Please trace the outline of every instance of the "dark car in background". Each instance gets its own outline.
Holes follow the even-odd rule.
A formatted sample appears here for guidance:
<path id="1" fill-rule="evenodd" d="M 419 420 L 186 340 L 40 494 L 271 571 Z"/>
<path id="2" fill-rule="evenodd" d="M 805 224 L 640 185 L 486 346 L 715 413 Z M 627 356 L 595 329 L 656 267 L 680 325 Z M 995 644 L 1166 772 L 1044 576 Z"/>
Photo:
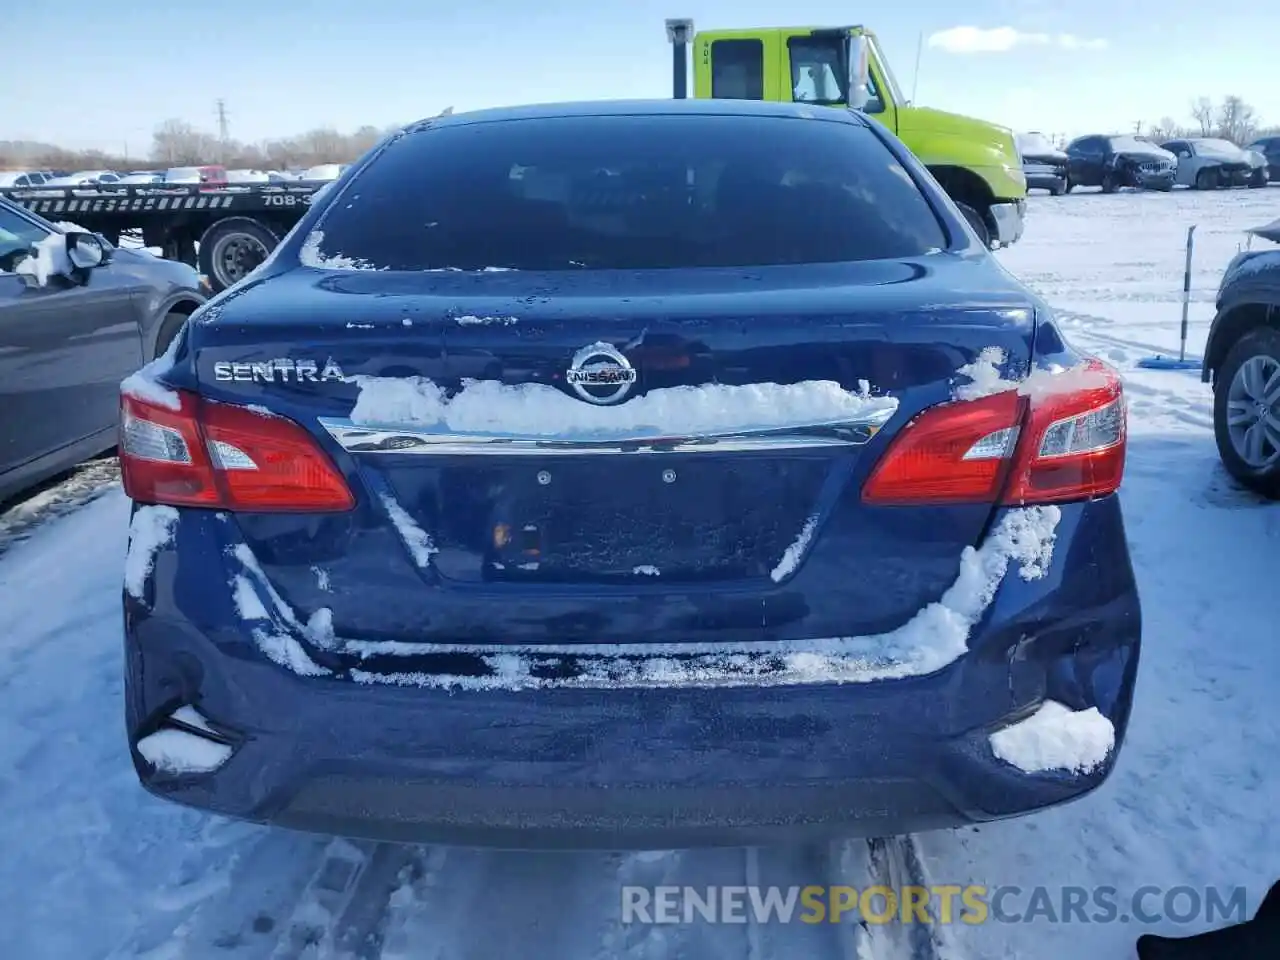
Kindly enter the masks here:
<path id="1" fill-rule="evenodd" d="M 1130 135 L 1095 135 L 1077 137 L 1066 146 L 1069 164 L 1067 191 L 1083 186 L 1098 186 L 1107 194 L 1126 187 L 1166 192 L 1172 190 L 1176 181 L 1177 158 L 1153 142 Z"/>
<path id="2" fill-rule="evenodd" d="M 1080 797 L 1106 780 L 1124 736 L 1139 657 L 1141 614 L 1117 492 L 1125 464 L 1126 421 L 1119 375 L 1070 347 L 1045 304 L 1001 267 L 919 161 L 888 130 L 859 112 L 730 100 L 669 100 L 512 108 L 433 118 L 388 139 L 332 185 L 256 274 L 194 314 L 169 357 L 122 388 L 122 477 L 134 505 L 133 577 L 124 590 L 127 738 L 140 781 L 158 796 L 229 815 L 336 834 L 505 846 L 683 847 L 819 832 L 879 836 L 1021 814 Z M 1113 734 L 1065 770 L 1021 747 L 1031 725 L 1103 724 Z"/>
<path id="3" fill-rule="evenodd" d="M 1056 197 L 1066 192 L 1069 159 L 1065 151 L 1058 149 L 1048 137 L 1035 131 L 1016 135 L 1016 140 L 1028 189 L 1039 189 L 1046 190 Z"/>
<path id="4" fill-rule="evenodd" d="M 0 501 L 116 446 L 118 382 L 166 348 L 187 316 L 205 300 L 197 274 L 185 264 L 158 259 L 146 252 L 114 248 L 101 236 L 53 224 L 0 197 Z"/>
<path id="5" fill-rule="evenodd" d="M 1268 170 L 1268 178 L 1271 183 L 1280 180 L 1280 136 L 1266 136 L 1257 139 L 1247 145 L 1246 149 L 1258 152 L 1262 155 L 1266 162 Z"/>

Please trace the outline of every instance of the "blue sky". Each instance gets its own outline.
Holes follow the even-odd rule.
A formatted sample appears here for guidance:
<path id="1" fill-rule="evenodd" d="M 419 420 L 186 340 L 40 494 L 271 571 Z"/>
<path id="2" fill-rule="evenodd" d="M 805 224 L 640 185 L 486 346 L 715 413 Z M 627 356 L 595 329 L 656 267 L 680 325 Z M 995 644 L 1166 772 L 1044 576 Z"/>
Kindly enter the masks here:
<path id="1" fill-rule="evenodd" d="M 1027 129 L 1066 133 L 1127 128 L 1168 115 L 1185 122 L 1191 98 L 1239 93 L 1257 107 L 1264 120 L 1280 123 L 1280 89 L 1272 81 L 1280 11 L 1263 2 L 1223 17 L 1206 15 L 1204 6 L 1160 0 L 969 0 L 963 5 L 941 0 L 858 5 L 847 2 L 766 3 L 761 0 L 563 0 L 442 2 L 438 0 L 216 0 L 136 0 L 104 4 L 26 4 L 17 43 L 7 44 L 0 80 L 0 139 L 31 139 L 145 155 L 156 123 L 173 116 L 214 131 L 216 98 L 226 99 L 232 137 L 253 141 L 328 125 L 347 131 L 365 123 L 383 126 L 454 109 L 557 100 L 670 96 L 670 56 L 661 23 L 666 16 L 690 16 L 703 28 L 796 24 L 817 26 L 862 21 L 877 32 L 903 88 L 910 94 L 919 36 L 933 37 L 921 60 L 917 102 Z"/>

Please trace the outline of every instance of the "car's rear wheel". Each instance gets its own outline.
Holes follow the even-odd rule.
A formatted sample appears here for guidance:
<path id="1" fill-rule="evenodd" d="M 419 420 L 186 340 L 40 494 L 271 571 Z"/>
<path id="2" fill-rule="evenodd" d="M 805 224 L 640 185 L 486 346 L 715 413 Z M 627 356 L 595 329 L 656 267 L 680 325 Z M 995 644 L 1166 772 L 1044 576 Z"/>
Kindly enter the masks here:
<path id="1" fill-rule="evenodd" d="M 1056 182 L 1051 186 L 1049 191 L 1052 196 L 1060 196 L 1070 188 L 1064 179 Z"/>
<path id="2" fill-rule="evenodd" d="M 155 356 L 161 356 L 168 348 L 181 329 L 183 324 L 188 319 L 188 314 L 174 311 L 167 314 L 160 327 L 156 342 Z"/>
<path id="3" fill-rule="evenodd" d="M 1104 174 L 1101 184 L 1102 192 L 1108 194 L 1114 193 L 1119 189 L 1119 184 L 1116 176 L 1113 172 L 1109 171 Z"/>
<path id="4" fill-rule="evenodd" d="M 1239 339 L 1229 352 L 1216 377 L 1214 405 L 1215 438 L 1223 465 L 1240 483 L 1271 499 L 1280 499 L 1280 331 L 1269 326 L 1254 329 Z"/>
<path id="5" fill-rule="evenodd" d="M 1214 169 L 1202 169 L 1196 174 L 1195 183 L 1195 188 L 1199 190 L 1209 190 L 1216 189 L 1219 185 L 1219 179 L 1218 171 Z"/>

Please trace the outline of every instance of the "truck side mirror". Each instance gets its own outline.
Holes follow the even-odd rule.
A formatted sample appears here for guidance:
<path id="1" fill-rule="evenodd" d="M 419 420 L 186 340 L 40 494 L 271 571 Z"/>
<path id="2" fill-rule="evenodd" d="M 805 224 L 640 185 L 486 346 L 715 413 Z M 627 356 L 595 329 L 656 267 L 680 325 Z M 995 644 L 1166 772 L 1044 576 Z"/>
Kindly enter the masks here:
<path id="1" fill-rule="evenodd" d="M 870 99 L 869 43 L 864 35 L 858 34 L 850 38 L 848 62 L 849 66 L 848 89 L 848 104 L 850 108 L 862 110 Z"/>

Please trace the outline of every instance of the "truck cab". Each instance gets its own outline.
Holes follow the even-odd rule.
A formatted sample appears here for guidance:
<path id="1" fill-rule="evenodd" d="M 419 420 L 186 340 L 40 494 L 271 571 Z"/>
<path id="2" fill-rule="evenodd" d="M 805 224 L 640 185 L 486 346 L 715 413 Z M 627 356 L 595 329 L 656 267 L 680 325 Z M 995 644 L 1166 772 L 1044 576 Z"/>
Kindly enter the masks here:
<path id="1" fill-rule="evenodd" d="M 862 26 L 754 28 L 694 32 L 692 19 L 667 20 L 667 38 L 673 45 L 673 77 L 675 98 L 688 97 L 688 50 L 692 48 L 692 95 L 696 98 L 767 100 L 859 109 L 891 131 L 923 162 L 989 245 L 1006 247 L 1022 237 L 1027 185 L 1012 130 L 973 118 L 914 105 L 904 97 L 873 32 Z"/>

